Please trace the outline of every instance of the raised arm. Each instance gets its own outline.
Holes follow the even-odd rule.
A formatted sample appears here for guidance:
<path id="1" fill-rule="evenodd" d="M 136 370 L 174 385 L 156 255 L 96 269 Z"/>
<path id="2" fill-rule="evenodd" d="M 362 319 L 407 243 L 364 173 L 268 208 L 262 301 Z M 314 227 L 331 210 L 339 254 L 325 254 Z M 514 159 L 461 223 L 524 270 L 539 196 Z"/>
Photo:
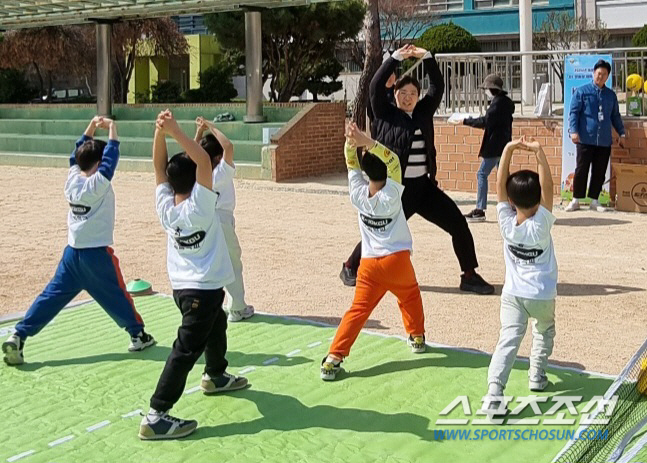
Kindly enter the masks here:
<path id="1" fill-rule="evenodd" d="M 537 159 L 538 165 L 538 172 L 541 189 L 541 205 L 548 210 L 552 212 L 553 204 L 553 182 L 549 164 L 542 148 L 538 141 L 530 137 L 523 140 L 522 147 L 534 153 Z"/>
<path id="2" fill-rule="evenodd" d="M 76 164 L 76 151 L 84 142 L 93 138 L 96 130 L 100 123 L 102 118 L 96 115 L 90 122 L 84 132 L 79 139 L 75 142 L 75 148 L 72 153 L 69 159 L 69 164 L 71 168 Z"/>
<path id="3" fill-rule="evenodd" d="M 204 123 L 208 129 L 214 136 L 219 142 L 223 149 L 223 157 L 226 163 L 230 165 L 231 167 L 235 167 L 234 162 L 234 146 L 227 136 L 218 129 L 214 124 L 202 119 Z"/>
<path id="4" fill-rule="evenodd" d="M 156 181 L 156 185 L 159 185 L 168 181 L 166 170 L 168 162 L 168 156 L 165 135 L 162 126 L 165 112 L 161 112 L 156 121 L 156 125 L 153 142 L 153 163 Z"/>
<path id="5" fill-rule="evenodd" d="M 423 65 L 427 75 L 429 78 L 429 87 L 425 98 L 429 98 L 429 109 L 432 115 L 436 112 L 441 103 L 445 88 L 444 79 L 437 62 L 430 52 L 421 48 L 415 48 L 412 55 L 417 58 L 423 59 Z"/>
<path id="6" fill-rule="evenodd" d="M 109 180 L 111 181 L 114 176 L 118 163 L 120 154 L 119 151 L 119 142 L 117 132 L 117 123 L 111 119 L 106 118 L 102 118 L 98 127 L 109 130 L 109 139 L 103 153 L 102 159 L 98 169 L 99 173 Z"/>
<path id="7" fill-rule="evenodd" d="M 519 146 L 521 140 L 512 140 L 504 148 L 497 172 L 497 202 L 504 202 L 508 201 L 508 197 L 506 187 L 507 180 L 509 176 L 509 170 L 512 154 Z"/>
<path id="8" fill-rule="evenodd" d="M 212 169 L 210 157 L 204 149 L 193 139 L 189 137 L 181 130 L 176 121 L 169 111 L 164 116 L 161 122 L 162 129 L 176 140 L 188 156 L 197 166 L 196 175 L 196 179 L 197 183 L 211 191 L 212 185 Z"/>
<path id="9" fill-rule="evenodd" d="M 380 159 L 387 166 L 387 177 L 398 183 L 402 183 L 402 175 L 400 162 L 398 156 L 383 145 L 373 140 L 365 133 L 361 131 L 355 123 L 350 123 L 348 130 L 348 137 L 353 141 L 356 146 L 364 147 L 368 149 L 368 151 Z"/>
<path id="10" fill-rule="evenodd" d="M 398 65 L 401 61 L 410 57 L 411 53 L 409 45 L 398 50 L 381 65 L 371 81 L 369 90 L 370 98 L 370 104 L 375 118 L 379 118 L 383 119 L 392 109 L 392 103 L 389 97 L 386 85 L 390 78 L 394 73 Z"/>

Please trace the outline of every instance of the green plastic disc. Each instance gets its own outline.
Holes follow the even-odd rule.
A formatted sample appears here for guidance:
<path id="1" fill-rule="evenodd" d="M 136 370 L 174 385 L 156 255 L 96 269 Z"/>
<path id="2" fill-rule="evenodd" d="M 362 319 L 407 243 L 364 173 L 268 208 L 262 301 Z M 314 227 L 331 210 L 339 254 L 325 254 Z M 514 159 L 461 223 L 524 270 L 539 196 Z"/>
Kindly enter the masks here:
<path id="1" fill-rule="evenodd" d="M 132 295 L 139 295 L 150 294 L 153 292 L 151 283 L 141 279 L 136 279 L 131 281 L 127 285 L 127 291 Z"/>

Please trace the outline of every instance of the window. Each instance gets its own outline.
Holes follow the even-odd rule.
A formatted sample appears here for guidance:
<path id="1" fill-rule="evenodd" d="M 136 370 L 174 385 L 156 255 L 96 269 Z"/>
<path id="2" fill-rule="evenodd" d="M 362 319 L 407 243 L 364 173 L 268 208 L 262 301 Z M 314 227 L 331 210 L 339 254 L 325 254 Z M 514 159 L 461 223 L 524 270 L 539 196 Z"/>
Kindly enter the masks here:
<path id="1" fill-rule="evenodd" d="M 443 12 L 449 11 L 462 10 L 464 1 L 462 0 L 420 0 L 420 8 L 422 11 Z"/>
<path id="2" fill-rule="evenodd" d="M 519 5 L 519 0 L 475 0 L 475 9 L 482 9 L 502 7 L 508 7 L 515 6 Z M 531 5 L 543 5 L 548 4 L 549 0 L 531 0 Z"/>

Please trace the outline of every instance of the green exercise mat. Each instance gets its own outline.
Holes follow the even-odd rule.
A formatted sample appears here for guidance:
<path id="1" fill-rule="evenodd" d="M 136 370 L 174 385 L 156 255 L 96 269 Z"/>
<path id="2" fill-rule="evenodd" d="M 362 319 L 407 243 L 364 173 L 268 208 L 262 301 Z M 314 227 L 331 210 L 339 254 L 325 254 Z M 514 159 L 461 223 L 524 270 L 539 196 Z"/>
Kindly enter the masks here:
<path id="1" fill-rule="evenodd" d="M 199 430 L 181 441 L 145 442 L 138 440 L 139 410 L 145 411 L 170 349 L 181 317 L 171 297 L 158 295 L 136 298 L 137 307 L 146 322 L 147 330 L 157 338 L 158 345 L 139 353 L 128 353 L 129 338 L 94 301 L 63 312 L 37 336 L 26 341 L 24 366 L 16 368 L 0 365 L 0 416 L 4 425 L 0 438 L 0 461 L 41 462 L 203 462 L 207 461 L 256 462 L 476 462 L 548 462 L 565 443 L 558 440 L 437 440 L 439 430 L 516 429 L 554 429 L 534 426 L 437 426 L 437 418 L 461 418 L 460 408 L 446 417 L 438 415 L 456 396 L 468 396 L 474 414 L 486 389 L 487 355 L 447 348 L 430 348 L 426 354 L 412 354 L 402 338 L 361 333 L 337 381 L 326 383 L 319 379 L 319 366 L 334 333 L 334 328 L 285 317 L 258 314 L 244 322 L 228 326 L 229 372 L 248 376 L 252 387 L 232 394 L 206 397 L 197 389 L 205 360 L 201 359 L 188 377 L 185 393 L 172 412 L 178 417 L 199 420 Z M 549 369 L 549 379 L 554 383 L 544 395 L 601 395 L 611 383 L 608 379 L 566 369 Z M 506 393 L 513 395 L 527 395 L 527 362 L 516 363 Z M 12 323 L 0 324 L 1 336 L 11 335 Z M 576 424 L 558 429 L 576 429 Z"/>

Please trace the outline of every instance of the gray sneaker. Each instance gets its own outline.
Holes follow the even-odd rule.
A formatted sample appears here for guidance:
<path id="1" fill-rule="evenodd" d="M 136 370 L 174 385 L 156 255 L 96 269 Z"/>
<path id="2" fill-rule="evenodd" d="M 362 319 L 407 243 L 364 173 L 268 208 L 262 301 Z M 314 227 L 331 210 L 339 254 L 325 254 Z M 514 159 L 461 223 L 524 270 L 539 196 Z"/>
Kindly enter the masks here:
<path id="1" fill-rule="evenodd" d="M 2 344 L 2 350 L 4 354 L 4 360 L 7 365 L 14 366 L 20 365 L 24 364 L 24 359 L 23 352 L 24 342 L 18 335 L 14 333 Z"/>
<path id="2" fill-rule="evenodd" d="M 214 378 L 210 377 L 207 373 L 203 374 L 200 387 L 204 394 L 214 394 L 238 390 L 248 387 L 248 380 L 244 377 L 238 377 L 225 372 L 221 376 Z"/>
<path id="3" fill-rule="evenodd" d="M 141 440 L 162 440 L 175 439 L 187 436 L 196 430 L 198 423 L 194 420 L 184 420 L 168 415 L 168 413 L 163 413 L 155 417 L 157 418 L 152 420 L 146 414 L 141 421 L 138 435 Z"/>
<path id="4" fill-rule="evenodd" d="M 545 390 L 549 382 L 547 377 L 544 371 L 538 369 L 529 371 L 529 389 L 534 392 L 540 392 Z"/>

